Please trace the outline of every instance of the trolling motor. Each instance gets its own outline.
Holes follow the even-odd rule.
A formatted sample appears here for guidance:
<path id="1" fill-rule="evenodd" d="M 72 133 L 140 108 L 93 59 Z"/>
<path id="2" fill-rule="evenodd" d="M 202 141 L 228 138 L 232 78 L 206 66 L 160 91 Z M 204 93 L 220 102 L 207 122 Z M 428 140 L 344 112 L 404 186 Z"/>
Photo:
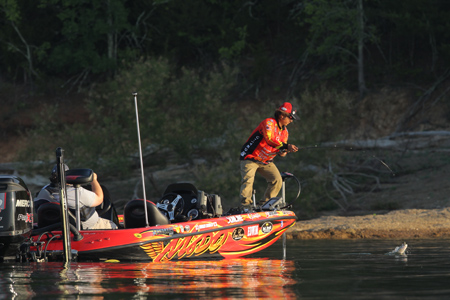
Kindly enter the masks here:
<path id="1" fill-rule="evenodd" d="M 286 180 L 290 178 L 294 178 L 297 182 L 298 186 L 298 192 L 296 197 L 294 201 L 298 198 L 301 192 L 301 184 L 299 180 L 292 173 L 286 172 L 282 172 L 281 175 L 283 181 L 282 184 L 282 196 L 280 197 L 274 197 L 270 199 L 260 207 L 263 211 L 267 211 L 278 210 L 292 207 L 292 204 L 287 204 L 285 198 L 286 198 L 285 193 L 285 184 Z"/>
<path id="2" fill-rule="evenodd" d="M 67 264 L 72 260 L 72 254 L 70 236 L 70 230 L 68 210 L 67 194 L 65 173 L 64 160 L 64 151 L 60 146 L 56 150 L 57 172 L 57 181 L 59 186 L 60 192 L 60 211 L 62 227 L 63 251 L 64 262 Z"/>
<path id="3" fill-rule="evenodd" d="M 273 211 L 291 208 L 293 204 L 287 204 L 285 198 L 286 200 L 285 191 L 285 184 L 286 180 L 290 178 L 294 178 L 297 182 L 298 186 L 298 192 L 296 197 L 294 201 L 298 198 L 301 192 L 301 184 L 299 180 L 292 173 L 286 172 L 281 172 L 282 182 L 282 197 L 274 197 L 270 199 L 260 207 L 262 211 Z M 286 232 L 284 232 L 282 236 L 283 259 L 286 259 Z"/>

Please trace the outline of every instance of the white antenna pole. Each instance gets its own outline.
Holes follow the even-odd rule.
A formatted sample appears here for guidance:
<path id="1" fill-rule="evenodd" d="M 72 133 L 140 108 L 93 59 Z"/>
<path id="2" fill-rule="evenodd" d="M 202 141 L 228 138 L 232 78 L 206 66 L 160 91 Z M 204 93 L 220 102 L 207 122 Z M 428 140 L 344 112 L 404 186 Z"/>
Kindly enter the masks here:
<path id="1" fill-rule="evenodd" d="M 145 185 L 144 172 L 143 159 L 141 141 L 139 123 L 138 109 L 137 100 L 137 92 L 135 92 L 134 94 L 133 92 L 135 104 L 136 117 L 137 129 L 138 136 L 139 150 L 140 157 L 141 173 L 142 183 L 144 202 L 144 208 L 145 214 L 146 226 L 149 227 L 148 214 L 147 209 L 146 192 Z"/>

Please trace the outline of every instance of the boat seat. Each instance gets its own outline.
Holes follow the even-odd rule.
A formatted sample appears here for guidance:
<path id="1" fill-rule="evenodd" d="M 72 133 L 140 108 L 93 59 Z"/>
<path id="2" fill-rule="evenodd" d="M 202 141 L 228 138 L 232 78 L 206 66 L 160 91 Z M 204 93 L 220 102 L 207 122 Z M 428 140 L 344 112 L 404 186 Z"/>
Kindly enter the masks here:
<path id="1" fill-rule="evenodd" d="M 38 209 L 37 213 L 38 221 L 38 227 L 41 228 L 57 223 L 61 222 L 61 208 L 59 202 L 46 202 L 48 203 L 41 204 Z M 74 214 L 73 210 L 68 210 L 69 221 L 72 225 L 76 226 L 76 218 Z"/>
<path id="2" fill-rule="evenodd" d="M 124 228 L 137 228 L 146 227 L 145 210 L 145 205 L 143 199 L 135 199 L 130 201 L 125 205 L 124 210 Z M 164 225 L 170 224 L 170 222 L 166 216 L 159 210 L 153 202 L 146 200 L 147 204 L 147 208 L 148 222 L 149 226 Z"/>

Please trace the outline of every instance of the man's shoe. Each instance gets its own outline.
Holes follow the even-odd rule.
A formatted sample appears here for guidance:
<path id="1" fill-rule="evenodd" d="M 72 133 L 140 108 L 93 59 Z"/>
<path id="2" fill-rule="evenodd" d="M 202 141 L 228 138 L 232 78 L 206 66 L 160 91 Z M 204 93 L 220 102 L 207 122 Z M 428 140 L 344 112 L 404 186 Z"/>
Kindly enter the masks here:
<path id="1" fill-rule="evenodd" d="M 241 205 L 244 206 L 252 206 L 253 202 L 252 200 L 248 201 L 241 201 Z"/>
<path id="2" fill-rule="evenodd" d="M 253 206 L 251 205 L 243 205 L 241 206 L 241 210 L 244 214 L 245 213 L 253 212 L 254 210 Z"/>

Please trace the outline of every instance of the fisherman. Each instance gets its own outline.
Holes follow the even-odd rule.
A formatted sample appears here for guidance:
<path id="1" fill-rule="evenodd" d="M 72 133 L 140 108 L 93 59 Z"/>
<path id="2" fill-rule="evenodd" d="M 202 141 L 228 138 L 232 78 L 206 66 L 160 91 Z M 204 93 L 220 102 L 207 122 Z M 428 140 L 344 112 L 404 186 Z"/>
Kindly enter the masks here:
<path id="1" fill-rule="evenodd" d="M 92 191 L 86 189 L 82 187 L 78 187 L 78 193 L 79 205 L 82 227 L 84 229 L 118 229 L 117 225 L 112 221 L 107 219 L 101 218 L 96 211 L 95 207 L 103 203 L 103 199 L 104 197 L 102 188 L 97 179 L 97 174 L 93 172 L 93 179 L 91 183 Z M 52 170 L 50 178 L 51 183 L 43 187 L 34 200 L 34 205 L 36 212 L 37 212 L 40 205 L 49 202 L 60 202 L 59 197 L 59 188 L 57 182 L 57 165 L 55 165 Z M 76 209 L 76 201 L 75 194 L 77 190 L 73 185 L 67 184 L 67 201 L 69 209 Z M 68 166 L 64 164 L 65 171 L 69 170 Z"/>
<path id="2" fill-rule="evenodd" d="M 264 195 L 263 203 L 272 198 L 277 196 L 282 186 L 282 178 L 280 173 L 273 160 L 276 155 L 283 157 L 289 152 L 297 152 L 298 148 L 292 144 L 288 144 L 288 131 L 286 127 L 295 120 L 299 119 L 292 107 L 291 103 L 285 102 L 276 110 L 273 118 L 268 118 L 262 121 L 251 134 L 241 149 L 240 160 L 240 167 L 242 179 L 240 193 L 241 204 L 245 207 L 252 206 L 252 195 L 254 179 L 256 172 L 262 175 L 267 181 L 267 188 Z"/>

